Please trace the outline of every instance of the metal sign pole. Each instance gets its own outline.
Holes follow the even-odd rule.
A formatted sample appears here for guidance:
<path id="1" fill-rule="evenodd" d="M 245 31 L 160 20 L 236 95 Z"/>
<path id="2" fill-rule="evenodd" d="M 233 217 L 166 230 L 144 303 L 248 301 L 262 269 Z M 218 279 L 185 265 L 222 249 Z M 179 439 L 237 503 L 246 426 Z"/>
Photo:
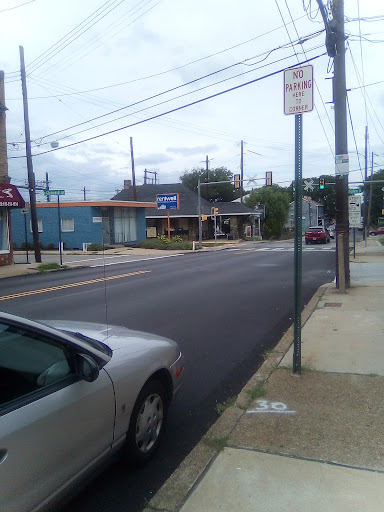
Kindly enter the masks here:
<path id="1" fill-rule="evenodd" d="M 302 296 L 302 139 L 302 113 L 295 115 L 295 180 L 296 184 L 295 193 L 295 228 L 294 251 L 294 303 L 295 307 L 294 322 L 294 341 L 293 364 L 293 372 L 301 374 L 301 318 Z"/>
<path id="2" fill-rule="evenodd" d="M 198 227 L 199 245 L 199 249 L 202 249 L 202 227 L 201 208 L 201 187 L 200 178 L 198 181 Z"/>
<path id="3" fill-rule="evenodd" d="M 28 245 L 27 228 L 27 218 L 26 220 L 27 215 L 25 213 L 24 215 L 24 219 L 25 235 L 26 253 L 26 263 L 29 264 L 29 256 Z"/>
<path id="4" fill-rule="evenodd" d="M 59 238 L 59 243 L 60 261 L 60 265 L 62 265 L 62 251 L 61 232 L 61 224 L 60 205 L 60 195 L 57 195 L 58 207 L 58 220 Z"/>

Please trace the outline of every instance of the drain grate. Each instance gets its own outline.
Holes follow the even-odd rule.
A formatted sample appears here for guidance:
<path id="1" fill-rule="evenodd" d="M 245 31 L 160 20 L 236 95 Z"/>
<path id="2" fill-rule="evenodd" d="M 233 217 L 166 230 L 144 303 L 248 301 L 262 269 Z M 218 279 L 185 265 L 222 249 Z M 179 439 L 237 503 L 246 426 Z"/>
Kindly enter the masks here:
<path id="1" fill-rule="evenodd" d="M 341 307 L 342 305 L 342 303 L 326 303 L 325 302 L 324 307 Z"/>

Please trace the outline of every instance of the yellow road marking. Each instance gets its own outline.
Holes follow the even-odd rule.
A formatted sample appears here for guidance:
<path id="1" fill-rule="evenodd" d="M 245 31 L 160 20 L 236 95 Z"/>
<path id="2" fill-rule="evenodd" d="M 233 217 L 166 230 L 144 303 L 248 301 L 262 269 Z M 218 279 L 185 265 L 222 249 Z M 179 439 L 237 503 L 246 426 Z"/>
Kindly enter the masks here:
<path id="1" fill-rule="evenodd" d="M 0 300 L 7 300 L 16 298 L 25 297 L 31 295 L 39 294 L 59 290 L 91 284 L 101 282 L 133 276 L 152 272 L 148 270 L 146 271 L 140 271 L 119 275 L 112 276 L 104 278 L 100 278 L 81 282 L 51 287 L 43 289 L 29 291 L 8 295 L 4 296 L 0 296 Z"/>

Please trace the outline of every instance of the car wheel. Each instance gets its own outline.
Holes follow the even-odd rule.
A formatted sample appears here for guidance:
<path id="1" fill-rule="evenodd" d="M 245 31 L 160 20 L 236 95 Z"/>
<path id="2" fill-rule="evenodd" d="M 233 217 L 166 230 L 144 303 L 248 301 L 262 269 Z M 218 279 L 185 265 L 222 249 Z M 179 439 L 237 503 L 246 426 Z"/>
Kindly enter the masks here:
<path id="1" fill-rule="evenodd" d="M 151 380 L 146 383 L 142 389 L 137 399 L 131 416 L 130 425 L 127 434 L 125 450 L 128 464 L 139 466 L 143 465 L 149 461 L 158 447 L 164 432 L 168 409 L 168 401 L 166 392 L 162 383 L 157 380 Z"/>

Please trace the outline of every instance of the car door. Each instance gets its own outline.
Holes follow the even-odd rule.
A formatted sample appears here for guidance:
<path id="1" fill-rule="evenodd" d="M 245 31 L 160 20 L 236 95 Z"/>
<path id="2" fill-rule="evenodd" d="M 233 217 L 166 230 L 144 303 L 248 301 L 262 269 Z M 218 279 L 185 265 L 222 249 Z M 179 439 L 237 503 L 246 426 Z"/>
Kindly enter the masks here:
<path id="1" fill-rule="evenodd" d="M 59 495 L 87 470 L 108 455 L 112 445 L 115 411 L 114 394 L 111 380 L 105 371 L 101 370 L 97 379 L 93 382 L 80 381 L 76 374 L 74 364 L 76 348 L 55 338 L 37 333 L 29 328 L 22 328 L 0 321 L 0 511 L 5 512 L 19 512 L 39 510 L 41 504 L 49 502 L 54 497 Z"/>

